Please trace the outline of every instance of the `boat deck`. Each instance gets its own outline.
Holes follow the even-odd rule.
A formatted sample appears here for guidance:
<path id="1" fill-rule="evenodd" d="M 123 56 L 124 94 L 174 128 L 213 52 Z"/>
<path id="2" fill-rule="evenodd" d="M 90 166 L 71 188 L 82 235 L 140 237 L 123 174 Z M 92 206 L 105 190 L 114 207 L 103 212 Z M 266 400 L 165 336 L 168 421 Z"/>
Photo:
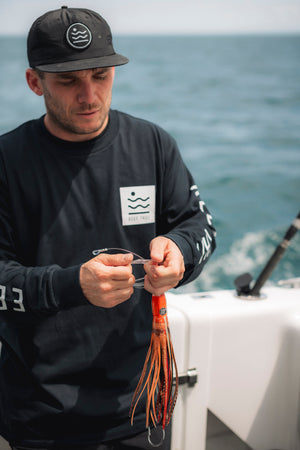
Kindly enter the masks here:
<path id="1" fill-rule="evenodd" d="M 253 450 L 240 439 L 225 425 L 215 416 L 208 410 L 207 426 L 206 450 Z"/>

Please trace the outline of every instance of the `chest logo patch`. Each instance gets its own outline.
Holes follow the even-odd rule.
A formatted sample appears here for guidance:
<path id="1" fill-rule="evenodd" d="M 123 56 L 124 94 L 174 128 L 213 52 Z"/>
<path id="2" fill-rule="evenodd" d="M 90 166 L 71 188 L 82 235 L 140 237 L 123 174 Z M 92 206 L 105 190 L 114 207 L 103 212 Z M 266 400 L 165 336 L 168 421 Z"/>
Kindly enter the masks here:
<path id="1" fill-rule="evenodd" d="M 122 216 L 122 222 L 123 226 L 138 225 L 146 224 L 155 222 L 155 185 L 150 185 L 148 186 L 141 186 L 121 187 L 120 190 L 121 210 Z"/>

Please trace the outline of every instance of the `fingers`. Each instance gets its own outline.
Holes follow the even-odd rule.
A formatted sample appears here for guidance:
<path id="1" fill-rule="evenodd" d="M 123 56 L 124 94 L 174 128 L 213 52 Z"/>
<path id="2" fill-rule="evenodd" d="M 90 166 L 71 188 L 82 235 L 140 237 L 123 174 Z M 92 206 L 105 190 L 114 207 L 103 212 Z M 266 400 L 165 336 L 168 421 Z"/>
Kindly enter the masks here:
<path id="1" fill-rule="evenodd" d="M 152 295 L 159 296 L 163 294 L 174 287 L 173 283 L 168 284 L 164 284 L 160 286 L 156 283 L 151 282 L 149 278 L 146 275 L 144 282 L 144 289 L 151 293 Z"/>
<path id="2" fill-rule="evenodd" d="M 110 308 L 129 299 L 133 293 L 133 287 L 135 282 L 135 278 L 132 273 L 132 268 L 131 263 L 133 259 L 133 255 L 129 253 L 112 255 L 103 253 L 94 258 L 81 266 L 80 273 L 80 282 L 82 290 L 86 298 L 94 305 Z M 155 295 L 160 295 L 176 286 L 183 277 L 185 269 L 183 256 L 177 245 L 171 240 L 160 235 L 151 241 L 150 246 L 151 262 L 144 265 L 146 275 L 144 281 L 144 288 L 151 293 Z"/>
<path id="3" fill-rule="evenodd" d="M 101 271 L 101 275 L 99 274 L 104 280 L 106 278 L 113 281 L 120 281 L 127 280 L 129 275 L 132 275 L 132 270 L 131 263 L 133 258 L 133 254 L 119 254 L 115 255 L 103 254 L 94 258 L 95 264 L 99 264 L 99 270 Z"/>
<path id="4" fill-rule="evenodd" d="M 145 289 L 155 295 L 160 295 L 176 286 L 183 277 L 185 269 L 183 256 L 179 248 L 174 242 L 167 238 L 159 236 L 152 241 L 150 245 L 151 259 L 152 261 L 144 266 L 147 273 L 144 284 Z"/>
<path id="5" fill-rule="evenodd" d="M 155 295 L 161 295 L 171 289 L 175 287 L 179 283 L 183 276 L 184 272 L 184 268 L 177 264 L 169 266 L 159 265 L 152 265 L 148 271 L 144 281 L 144 288 L 148 291 Z"/>
<path id="6" fill-rule="evenodd" d="M 89 302 L 97 306 L 101 306 L 107 308 L 113 307 L 129 299 L 133 293 L 133 285 L 136 279 L 132 274 L 131 262 L 133 258 L 131 254 L 122 255 L 124 254 L 115 255 L 101 254 L 81 266 L 80 273 L 80 283 L 83 293 Z"/>

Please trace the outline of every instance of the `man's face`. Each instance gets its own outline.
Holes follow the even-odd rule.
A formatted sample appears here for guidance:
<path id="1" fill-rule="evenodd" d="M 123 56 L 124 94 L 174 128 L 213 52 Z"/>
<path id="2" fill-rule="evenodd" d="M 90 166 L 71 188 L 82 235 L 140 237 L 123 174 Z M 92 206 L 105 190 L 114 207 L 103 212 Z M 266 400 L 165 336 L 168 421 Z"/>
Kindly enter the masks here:
<path id="1" fill-rule="evenodd" d="M 106 127 L 111 103 L 112 89 L 114 74 L 114 68 L 101 68 L 94 69 L 60 73 L 44 73 L 42 78 L 39 77 L 39 82 L 45 102 L 47 113 L 45 117 L 45 125 L 50 132 L 61 139 L 73 141 L 82 141 L 91 139 L 99 135 Z"/>

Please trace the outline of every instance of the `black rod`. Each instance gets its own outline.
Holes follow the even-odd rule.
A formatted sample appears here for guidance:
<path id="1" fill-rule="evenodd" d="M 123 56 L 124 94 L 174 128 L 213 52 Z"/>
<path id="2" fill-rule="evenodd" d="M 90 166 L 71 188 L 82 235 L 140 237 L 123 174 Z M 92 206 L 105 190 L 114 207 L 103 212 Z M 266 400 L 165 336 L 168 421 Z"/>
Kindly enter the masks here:
<path id="1" fill-rule="evenodd" d="M 292 223 L 288 229 L 283 239 L 279 245 L 278 245 L 273 254 L 267 263 L 265 267 L 259 276 L 254 286 L 250 291 L 250 295 L 255 296 L 259 296 L 260 290 L 261 288 L 270 276 L 276 266 L 282 257 L 289 245 L 291 240 L 300 228 L 300 211 L 297 216 Z"/>

